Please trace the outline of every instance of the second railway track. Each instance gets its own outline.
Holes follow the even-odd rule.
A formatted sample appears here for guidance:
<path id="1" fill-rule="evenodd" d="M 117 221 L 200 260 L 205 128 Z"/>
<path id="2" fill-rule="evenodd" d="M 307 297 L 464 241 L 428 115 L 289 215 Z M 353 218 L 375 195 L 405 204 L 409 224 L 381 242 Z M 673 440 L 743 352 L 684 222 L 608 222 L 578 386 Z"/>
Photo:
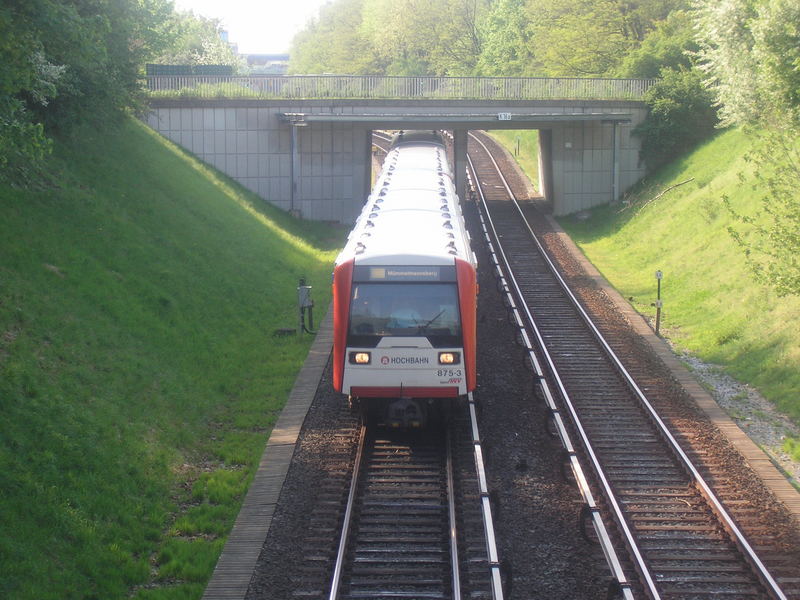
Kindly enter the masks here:
<path id="1" fill-rule="evenodd" d="M 601 340 L 564 286 L 541 248 L 486 148 L 475 139 L 470 139 L 470 156 L 477 165 L 473 179 L 480 182 L 483 193 L 482 203 L 490 242 L 497 246 L 508 280 L 531 340 L 538 342 L 535 351 L 559 400 L 559 409 L 568 420 L 573 439 L 581 441 L 581 461 L 587 466 L 606 521 L 617 531 L 617 544 L 629 558 L 627 565 L 628 577 L 636 581 L 635 594 L 653 598 L 786 598 L 729 515 L 644 399 L 637 387 Z"/>

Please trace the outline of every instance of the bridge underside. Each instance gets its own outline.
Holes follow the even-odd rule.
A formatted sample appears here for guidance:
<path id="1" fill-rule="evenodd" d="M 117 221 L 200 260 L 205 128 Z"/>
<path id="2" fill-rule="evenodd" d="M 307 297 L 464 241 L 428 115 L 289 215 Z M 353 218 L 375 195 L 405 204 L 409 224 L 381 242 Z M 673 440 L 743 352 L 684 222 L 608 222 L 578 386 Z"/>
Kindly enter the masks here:
<path id="1" fill-rule="evenodd" d="M 630 130 L 647 115 L 641 102 L 619 101 L 506 102 L 446 101 L 276 101 L 272 100 L 180 101 L 153 101 L 147 122 L 153 128 L 237 180 L 269 202 L 310 219 L 350 223 L 355 219 L 369 192 L 371 169 L 371 130 L 442 129 L 453 131 L 456 137 L 456 172 L 463 191 L 466 132 L 473 129 L 539 129 L 541 182 L 536 182 L 557 215 L 569 214 L 615 200 L 645 173 L 638 159 L 639 143 Z"/>

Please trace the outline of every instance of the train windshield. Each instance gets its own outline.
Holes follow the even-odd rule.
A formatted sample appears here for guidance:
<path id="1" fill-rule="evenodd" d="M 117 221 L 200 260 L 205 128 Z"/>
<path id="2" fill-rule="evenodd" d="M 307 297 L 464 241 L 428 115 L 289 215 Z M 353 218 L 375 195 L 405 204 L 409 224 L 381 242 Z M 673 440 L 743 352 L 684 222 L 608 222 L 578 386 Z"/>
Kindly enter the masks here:
<path id="1" fill-rule="evenodd" d="M 354 284 L 351 302 L 349 337 L 348 345 L 361 346 L 375 346 L 384 336 L 427 337 L 434 347 L 461 346 L 461 326 L 456 283 L 360 283 Z"/>

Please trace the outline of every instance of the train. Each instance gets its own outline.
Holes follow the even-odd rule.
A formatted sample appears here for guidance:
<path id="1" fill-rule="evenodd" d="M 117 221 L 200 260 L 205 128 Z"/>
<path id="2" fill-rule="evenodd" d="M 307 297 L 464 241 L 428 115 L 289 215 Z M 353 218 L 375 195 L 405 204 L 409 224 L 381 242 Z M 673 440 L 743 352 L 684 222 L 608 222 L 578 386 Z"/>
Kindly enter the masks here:
<path id="1" fill-rule="evenodd" d="M 449 399 L 464 397 L 476 387 L 476 348 L 477 266 L 442 138 L 436 131 L 404 131 L 396 134 L 370 194 L 333 268 L 333 346 L 332 379 L 335 390 L 348 396 L 351 404 L 376 413 L 391 427 L 424 427 L 431 414 Z"/>

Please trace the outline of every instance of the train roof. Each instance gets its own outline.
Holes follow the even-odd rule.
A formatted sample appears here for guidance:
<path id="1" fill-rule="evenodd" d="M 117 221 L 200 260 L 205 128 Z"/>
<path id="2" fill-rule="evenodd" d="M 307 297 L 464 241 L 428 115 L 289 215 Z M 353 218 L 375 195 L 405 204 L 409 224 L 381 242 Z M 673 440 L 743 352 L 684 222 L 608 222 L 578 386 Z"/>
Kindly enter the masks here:
<path id="1" fill-rule="evenodd" d="M 381 173 L 349 237 L 346 245 L 337 259 L 337 265 L 354 257 L 356 264 L 371 265 L 452 265 L 457 257 L 475 264 L 460 205 L 456 193 L 444 146 L 432 139 L 406 139 L 387 154 Z"/>
<path id="2" fill-rule="evenodd" d="M 427 142 L 442 145 L 442 139 L 438 132 L 431 130 L 407 130 L 399 132 L 392 137 L 391 147 L 393 148 L 399 144 L 406 143 L 412 143 Z"/>

